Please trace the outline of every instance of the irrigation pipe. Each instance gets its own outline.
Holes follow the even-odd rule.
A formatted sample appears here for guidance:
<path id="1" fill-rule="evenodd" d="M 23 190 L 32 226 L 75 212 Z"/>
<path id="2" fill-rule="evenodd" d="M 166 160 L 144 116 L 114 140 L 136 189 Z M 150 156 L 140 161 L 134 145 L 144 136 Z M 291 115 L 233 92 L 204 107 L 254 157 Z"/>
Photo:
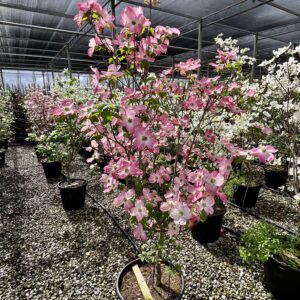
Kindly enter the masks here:
<path id="1" fill-rule="evenodd" d="M 235 204 L 231 202 L 228 202 L 228 204 L 234 207 L 239 209 L 244 212 L 245 212 L 250 215 L 256 218 L 257 219 L 262 220 L 271 224 L 293 235 L 297 235 L 296 234 L 294 231 L 290 230 L 287 228 L 281 225 L 280 225 L 273 221 L 267 218 L 262 217 L 254 213 L 250 212 L 250 211 Z"/>
<path id="2" fill-rule="evenodd" d="M 118 228 L 123 234 L 131 245 L 133 246 L 134 250 L 137 254 L 140 254 L 141 252 L 139 248 L 130 236 L 125 231 L 121 226 L 117 219 L 104 207 L 106 206 L 104 206 L 92 196 L 88 193 L 87 194 L 94 202 L 98 204 L 101 208 L 109 217 Z"/>

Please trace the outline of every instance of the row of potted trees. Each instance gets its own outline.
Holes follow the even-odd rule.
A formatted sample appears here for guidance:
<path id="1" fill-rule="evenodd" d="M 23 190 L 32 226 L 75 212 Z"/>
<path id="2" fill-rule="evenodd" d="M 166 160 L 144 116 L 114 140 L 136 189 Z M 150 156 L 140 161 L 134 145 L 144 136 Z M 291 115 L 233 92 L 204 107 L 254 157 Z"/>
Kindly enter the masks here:
<path id="1" fill-rule="evenodd" d="M 5 92 L 2 90 L 0 90 L 0 166 L 4 166 L 5 162 L 5 155 L 6 151 L 8 148 L 8 142 L 12 135 L 12 126 L 14 119 L 12 111 L 12 106 L 11 106 L 9 94 Z"/>
<path id="2" fill-rule="evenodd" d="M 25 106 L 30 122 L 30 131 L 28 140 L 35 144 L 35 152 L 42 164 L 45 174 L 47 178 L 57 178 L 62 176 L 62 168 L 64 168 L 65 178 L 58 185 L 60 192 L 63 206 L 65 210 L 72 210 L 79 209 L 84 206 L 87 182 L 82 179 L 71 178 L 72 166 L 78 152 L 81 148 L 84 141 L 84 137 L 80 130 L 78 109 L 83 95 L 87 95 L 81 87 L 79 82 L 76 78 L 70 79 L 66 71 L 62 77 L 57 79 L 54 88 L 47 94 L 42 91 L 36 90 L 29 91 L 25 98 Z M 63 115 L 58 112 L 62 110 L 65 112 Z"/>

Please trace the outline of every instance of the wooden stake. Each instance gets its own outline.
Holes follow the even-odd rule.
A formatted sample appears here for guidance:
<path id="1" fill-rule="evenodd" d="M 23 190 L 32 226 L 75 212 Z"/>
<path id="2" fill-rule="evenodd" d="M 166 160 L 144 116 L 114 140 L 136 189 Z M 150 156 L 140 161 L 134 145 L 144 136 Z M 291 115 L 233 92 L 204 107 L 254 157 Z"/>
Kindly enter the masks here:
<path id="1" fill-rule="evenodd" d="M 138 265 L 137 264 L 132 267 L 132 269 L 133 271 L 137 280 L 139 286 L 144 298 L 144 300 L 154 300 L 154 299 L 151 294 L 150 290 L 142 274 Z"/>

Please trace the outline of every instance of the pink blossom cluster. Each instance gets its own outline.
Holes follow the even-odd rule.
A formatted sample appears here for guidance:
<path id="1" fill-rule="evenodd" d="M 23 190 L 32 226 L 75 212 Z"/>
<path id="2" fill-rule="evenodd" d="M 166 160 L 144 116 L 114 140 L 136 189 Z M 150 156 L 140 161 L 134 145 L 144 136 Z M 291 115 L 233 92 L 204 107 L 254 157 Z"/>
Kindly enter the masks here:
<path id="1" fill-rule="evenodd" d="M 97 1 L 98 0 L 89 0 L 85 2 L 81 2 L 77 4 L 77 7 L 79 11 L 77 15 L 76 15 L 74 19 L 79 27 L 80 25 L 81 27 L 84 16 L 85 17 L 90 18 L 97 32 L 102 32 L 105 27 L 112 28 L 116 27 L 113 23 L 114 19 L 114 17 L 107 12 Z M 96 14 L 99 17 L 95 17 Z"/>
<path id="2" fill-rule="evenodd" d="M 52 122 L 52 109 L 56 106 L 56 102 L 55 98 L 49 95 L 44 94 L 41 90 L 30 90 L 25 97 L 24 101 L 26 110 L 30 121 L 33 127 L 33 130 L 39 133 L 46 133 L 50 129 Z"/>

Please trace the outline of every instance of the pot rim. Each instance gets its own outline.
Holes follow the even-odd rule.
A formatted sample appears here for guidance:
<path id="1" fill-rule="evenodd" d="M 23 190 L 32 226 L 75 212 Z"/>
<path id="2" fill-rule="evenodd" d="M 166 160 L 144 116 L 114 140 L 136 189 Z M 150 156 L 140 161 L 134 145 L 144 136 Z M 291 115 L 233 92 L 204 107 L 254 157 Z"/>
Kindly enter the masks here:
<path id="1" fill-rule="evenodd" d="M 279 260 L 273 256 L 270 256 L 268 259 L 268 260 L 276 262 L 276 263 L 285 268 L 296 272 L 300 273 L 300 268 L 296 268 L 291 266 L 284 262 L 280 260 Z"/>
<path id="2" fill-rule="evenodd" d="M 88 183 L 87 180 L 79 178 L 73 178 L 69 180 L 72 181 L 82 181 L 83 183 L 83 185 L 79 187 L 86 187 Z M 62 187 L 61 184 L 65 182 L 67 182 L 67 180 L 65 179 L 63 180 L 58 183 L 58 188 L 61 189 L 67 190 L 68 189 L 74 189 L 72 188 L 66 187 Z"/>
<path id="3" fill-rule="evenodd" d="M 238 187 L 238 186 L 246 188 L 262 188 L 263 187 L 263 183 L 256 185 L 254 185 L 250 186 L 249 184 L 249 186 L 241 184 L 237 184 L 234 186 Z"/>
<path id="4" fill-rule="evenodd" d="M 265 173 L 266 171 L 269 172 L 288 172 L 288 167 L 287 167 L 284 165 L 280 165 L 276 166 L 265 166 L 264 169 Z"/>
<path id="5" fill-rule="evenodd" d="M 126 264 L 118 274 L 117 279 L 115 283 L 115 288 L 117 295 L 121 300 L 125 300 L 123 297 L 119 288 L 119 283 L 121 283 L 121 280 L 122 278 L 125 274 L 125 270 L 126 270 L 136 263 L 144 264 L 148 264 L 144 262 L 142 262 L 140 258 L 137 258 L 133 260 Z M 185 283 L 184 278 L 182 274 L 180 274 L 181 288 L 178 297 L 175 299 L 173 300 L 180 300 L 182 297 L 184 293 L 185 289 Z M 163 262 L 167 265 L 172 265 L 172 263 L 168 262 Z"/>
<path id="6" fill-rule="evenodd" d="M 47 161 L 43 160 L 46 158 L 41 158 L 41 160 L 40 160 L 42 164 L 50 164 L 57 163 L 61 164 L 61 162 L 59 161 Z"/>
<path id="7" fill-rule="evenodd" d="M 210 217 L 216 217 L 218 216 L 225 215 L 227 211 L 227 209 L 224 203 L 217 203 L 221 206 L 222 206 L 223 209 L 215 213 L 215 211 L 212 215 L 208 215 L 207 218 Z M 207 221 L 203 222 L 199 221 L 197 222 L 190 227 L 190 229 L 191 229 L 195 227 L 200 223 L 204 223 Z"/>

